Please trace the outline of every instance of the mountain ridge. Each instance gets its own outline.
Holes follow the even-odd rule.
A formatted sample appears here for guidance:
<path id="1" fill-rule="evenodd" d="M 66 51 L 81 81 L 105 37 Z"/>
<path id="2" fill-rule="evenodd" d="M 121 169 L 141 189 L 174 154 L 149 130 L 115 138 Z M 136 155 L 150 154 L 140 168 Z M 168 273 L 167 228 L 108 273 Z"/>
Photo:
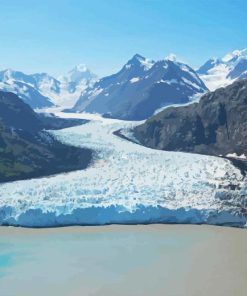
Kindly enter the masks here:
<path id="1" fill-rule="evenodd" d="M 230 84 L 239 79 L 247 78 L 247 49 L 240 50 L 235 50 L 232 52 L 227 54 L 221 58 L 216 58 L 210 59 L 203 64 L 197 71 L 200 77 L 211 91 L 212 91 L 218 88 L 226 86 Z"/>
<path id="2" fill-rule="evenodd" d="M 86 123 L 80 120 L 79 121 L 62 119 L 49 116 L 48 118 L 41 116 L 33 111 L 30 106 L 25 103 L 13 93 L 4 92 L 0 91 L 0 183 L 4 182 L 44 176 L 79 169 L 83 169 L 87 167 L 91 161 L 92 157 L 92 151 L 88 149 L 82 149 L 62 144 L 50 134 L 42 129 L 46 128 L 53 129 L 71 126 Z"/>
<path id="3" fill-rule="evenodd" d="M 120 71 L 112 75 L 100 79 L 91 87 L 87 88 L 71 110 L 77 112 L 83 111 L 100 113 L 106 116 L 115 118 L 131 120 L 141 120 L 150 116 L 158 109 L 170 104 L 187 103 L 194 96 L 199 93 L 203 94 L 207 89 L 194 70 L 187 65 L 179 62 L 168 59 L 155 62 L 136 53 L 121 69 Z"/>
<path id="4" fill-rule="evenodd" d="M 96 80 L 97 76 L 90 71 L 85 65 L 79 65 L 75 67 L 65 75 L 56 78 L 46 73 L 40 73 L 26 74 L 20 71 L 16 71 L 11 69 L 6 69 L 0 72 L 0 89 L 17 94 L 20 97 L 34 109 L 39 108 L 51 107 L 57 105 L 72 106 L 79 97 L 82 91 Z"/>

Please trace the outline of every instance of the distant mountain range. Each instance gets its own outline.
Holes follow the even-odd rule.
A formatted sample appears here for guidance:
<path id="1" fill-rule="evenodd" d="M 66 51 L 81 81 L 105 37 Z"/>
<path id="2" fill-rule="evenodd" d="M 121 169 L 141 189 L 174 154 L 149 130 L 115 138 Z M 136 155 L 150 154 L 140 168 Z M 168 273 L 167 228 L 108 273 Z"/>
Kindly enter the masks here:
<path id="1" fill-rule="evenodd" d="M 247 78 L 247 48 L 242 50 L 236 50 L 232 52 L 227 54 L 222 58 L 214 58 L 209 60 L 196 71 L 200 77 L 211 91 L 217 89 L 217 88 L 226 86 L 239 79 Z"/>
<path id="2" fill-rule="evenodd" d="M 200 100 L 200 102 L 181 107 L 169 107 L 156 115 L 150 118 L 143 124 L 136 127 L 134 131 L 137 139 L 144 145 L 152 148 L 171 151 L 180 151 L 197 153 L 213 155 L 217 156 L 221 155 L 225 156 L 229 154 L 246 158 L 247 152 L 247 79 L 243 79 L 235 82 L 228 86 L 206 94 Z"/>
<path id="3" fill-rule="evenodd" d="M 54 116 L 43 116 L 36 113 L 26 104 L 19 98 L 15 94 L 6 92 L 0 92 L 0 183 L 3 182 L 36 177 L 85 168 L 91 160 L 92 152 L 87 149 L 82 149 L 65 145 L 58 141 L 47 132 L 42 129 L 54 129 L 67 127 L 85 123 L 81 120 L 68 120 L 54 117 Z"/>
<path id="4" fill-rule="evenodd" d="M 82 94 L 80 98 L 72 109 L 72 111 L 79 112 L 83 111 L 99 113 L 109 117 L 131 120 L 139 120 L 147 118 L 153 114 L 158 109 L 171 104 L 179 104 L 188 102 L 197 96 L 206 92 L 207 88 L 194 70 L 187 65 L 171 59 L 162 60 L 155 62 L 145 58 L 140 55 L 136 54 L 133 58 L 128 61 L 118 73 L 103 78 L 97 81 L 93 86 L 89 86 Z"/>
<path id="5" fill-rule="evenodd" d="M 50 98 L 44 95 L 39 91 L 37 87 L 35 78 L 31 75 L 26 75 L 23 73 L 18 71 L 14 71 L 10 69 L 8 69 L 0 72 L 0 89 L 7 92 L 11 92 L 17 94 L 22 100 L 28 104 L 33 108 L 39 108 L 50 107 L 54 105 Z"/>
<path id="6" fill-rule="evenodd" d="M 55 78 L 45 73 L 38 73 L 28 75 L 22 72 L 9 69 L 0 71 L 0 90 L 16 93 L 20 98 L 34 109 L 38 109 L 59 106 L 70 112 L 86 112 L 103 114 L 103 116 L 128 120 L 141 120 L 146 119 L 161 110 L 167 106 L 177 104 L 184 104 L 194 100 L 200 97 L 209 90 L 213 91 L 218 88 L 226 86 L 239 79 L 247 78 L 247 49 L 233 51 L 222 58 L 210 59 L 195 72 L 190 66 L 178 61 L 172 56 L 163 60 L 155 61 L 145 58 L 138 54 L 134 55 L 117 73 L 100 79 L 85 66 L 82 64 L 75 67 L 65 75 Z"/>
<path id="7" fill-rule="evenodd" d="M 33 108 L 39 108 L 50 107 L 55 105 L 60 106 L 73 106 L 76 101 L 80 96 L 81 92 L 96 80 L 96 75 L 91 72 L 85 65 L 78 65 L 65 75 L 58 78 L 57 79 L 45 73 L 39 73 L 27 75 L 22 72 L 9 69 L 0 72 L 0 89 L 6 91 L 15 93 Z"/>

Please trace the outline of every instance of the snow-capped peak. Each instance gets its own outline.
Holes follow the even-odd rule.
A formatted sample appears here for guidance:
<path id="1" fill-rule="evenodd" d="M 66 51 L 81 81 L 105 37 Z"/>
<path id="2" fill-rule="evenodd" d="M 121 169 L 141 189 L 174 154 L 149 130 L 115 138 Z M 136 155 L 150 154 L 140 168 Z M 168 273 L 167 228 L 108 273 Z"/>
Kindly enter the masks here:
<path id="1" fill-rule="evenodd" d="M 222 59 L 223 62 L 228 62 L 235 58 L 243 57 L 247 57 L 247 47 L 246 49 L 238 50 L 234 50 L 233 52 L 229 53 L 226 54 Z"/>
<path id="2" fill-rule="evenodd" d="M 66 74 L 57 78 L 57 79 L 63 83 L 71 83 L 71 82 L 75 83 L 79 83 L 83 80 L 84 81 L 88 81 L 93 79 L 95 80 L 97 76 L 92 72 L 91 72 L 85 64 L 80 64 L 76 66 Z"/>
<path id="3" fill-rule="evenodd" d="M 15 76 L 19 76 L 19 78 L 23 78 L 21 77 L 25 75 L 24 74 L 20 72 L 14 71 L 13 69 L 9 68 L 7 68 L 0 72 L 0 76 L 1 80 L 5 81 L 15 79 Z"/>
<path id="4" fill-rule="evenodd" d="M 240 50 L 235 50 L 231 53 L 227 53 L 223 58 L 216 59 L 212 59 L 208 61 L 196 71 L 210 90 L 212 91 L 220 87 L 223 87 L 230 84 L 236 80 L 239 79 L 247 78 L 247 49 Z"/>
<path id="5" fill-rule="evenodd" d="M 6 90 L 14 92 L 21 97 L 25 97 L 25 101 L 36 108 L 45 106 L 43 103 L 39 105 L 36 101 L 38 96 L 43 98 L 48 101 L 49 106 L 51 105 L 50 100 L 56 105 L 66 107 L 71 107 L 80 96 L 87 86 L 95 82 L 97 76 L 89 70 L 84 64 L 79 64 L 70 71 L 65 76 L 61 76 L 57 79 L 45 73 L 40 73 L 28 74 L 8 68 L 0 72 L 0 88 Z M 37 97 L 31 94 L 35 92 Z"/>
<path id="6" fill-rule="evenodd" d="M 79 64 L 74 68 L 78 71 L 81 72 L 85 72 L 89 71 L 89 70 L 85 64 Z"/>
<path id="7" fill-rule="evenodd" d="M 134 65 L 138 65 L 144 68 L 144 70 L 148 70 L 154 65 L 154 61 L 150 59 L 144 57 L 139 54 L 135 54 L 132 58 L 132 59 L 129 60 L 125 67 L 128 68 Z"/>
<path id="8" fill-rule="evenodd" d="M 177 60 L 177 56 L 173 53 L 171 53 L 164 59 L 166 60 L 173 61 L 173 62 Z"/>
<path id="9" fill-rule="evenodd" d="M 145 56 L 144 58 L 143 56 L 139 54 L 135 54 L 132 59 L 133 60 L 137 60 L 141 62 L 141 61 L 145 60 Z"/>
<path id="10" fill-rule="evenodd" d="M 12 78 L 12 70 L 10 69 L 6 69 L 2 71 L 2 75 L 1 75 L 3 80 L 6 81 Z"/>
<path id="11" fill-rule="evenodd" d="M 13 69 L 9 68 L 6 69 L 2 71 L 4 72 L 6 76 L 11 76 L 14 71 Z"/>

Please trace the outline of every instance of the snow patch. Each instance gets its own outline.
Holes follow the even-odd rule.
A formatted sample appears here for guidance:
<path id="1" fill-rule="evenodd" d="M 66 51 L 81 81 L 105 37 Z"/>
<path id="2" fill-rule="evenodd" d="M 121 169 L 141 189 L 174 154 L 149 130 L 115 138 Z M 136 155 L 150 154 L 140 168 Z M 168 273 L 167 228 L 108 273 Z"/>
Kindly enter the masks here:
<path id="1" fill-rule="evenodd" d="M 247 159 L 246 155 L 245 154 L 237 155 L 237 153 L 230 153 L 225 156 L 230 157 L 241 159 Z"/>
<path id="2" fill-rule="evenodd" d="M 177 60 L 177 56 L 173 53 L 171 53 L 164 59 L 168 60 L 173 61 L 173 62 Z"/>
<path id="3" fill-rule="evenodd" d="M 135 77 L 131 79 L 130 78 L 130 83 L 132 83 L 132 84 L 137 82 L 141 79 L 139 77 Z"/>
<path id="4" fill-rule="evenodd" d="M 150 69 L 151 69 L 154 64 L 154 61 L 151 60 L 146 58 L 146 59 L 141 60 L 141 64 L 144 68 L 146 71 Z"/>

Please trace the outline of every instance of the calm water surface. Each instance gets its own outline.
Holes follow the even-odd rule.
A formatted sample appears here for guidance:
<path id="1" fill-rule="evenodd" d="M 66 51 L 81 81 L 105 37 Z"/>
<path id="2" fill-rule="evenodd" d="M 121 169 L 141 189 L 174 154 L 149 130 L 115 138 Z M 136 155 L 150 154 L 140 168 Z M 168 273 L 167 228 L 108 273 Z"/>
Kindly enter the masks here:
<path id="1" fill-rule="evenodd" d="M 48 295 L 108 295 L 159 295 L 194 296 L 203 295 L 246 296 L 247 286 L 247 231 L 238 229 L 198 226 L 177 226 L 154 225 L 150 226 L 117 226 L 95 227 L 75 227 L 41 230 L 4 228 L 0 229 L 0 296 L 19 295 L 31 296 Z"/>

